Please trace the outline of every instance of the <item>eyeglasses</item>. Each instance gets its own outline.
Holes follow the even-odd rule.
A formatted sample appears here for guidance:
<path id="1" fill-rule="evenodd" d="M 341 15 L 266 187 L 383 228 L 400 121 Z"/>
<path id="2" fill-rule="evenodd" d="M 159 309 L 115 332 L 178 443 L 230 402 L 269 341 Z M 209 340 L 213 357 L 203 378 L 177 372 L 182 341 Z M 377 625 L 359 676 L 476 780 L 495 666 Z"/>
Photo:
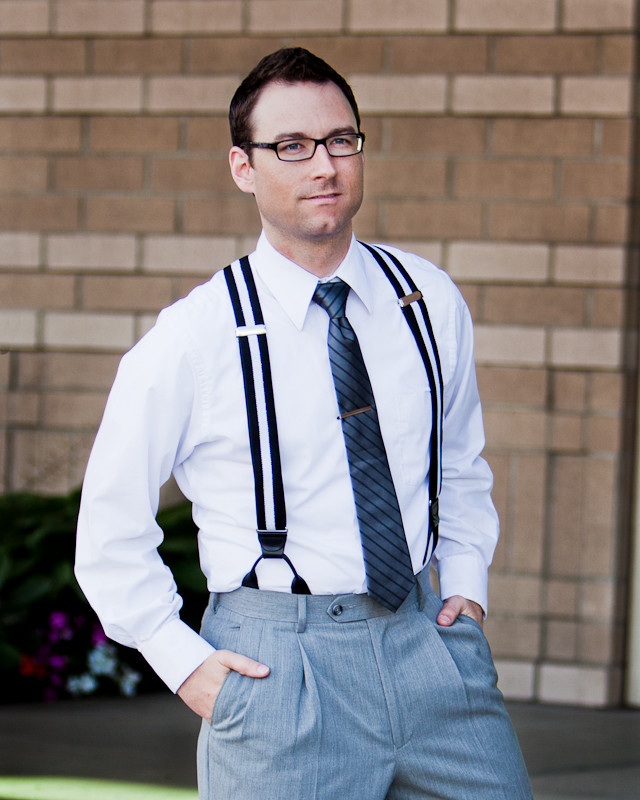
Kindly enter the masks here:
<path id="1" fill-rule="evenodd" d="M 354 133 L 335 134 L 322 139 L 304 138 L 291 138 L 272 143 L 247 142 L 240 145 L 242 149 L 254 148 L 274 150 L 278 159 L 285 162 L 302 161 L 310 159 L 314 156 L 318 145 L 324 145 L 331 157 L 347 157 L 355 155 L 362 151 L 365 138 L 365 133 Z"/>

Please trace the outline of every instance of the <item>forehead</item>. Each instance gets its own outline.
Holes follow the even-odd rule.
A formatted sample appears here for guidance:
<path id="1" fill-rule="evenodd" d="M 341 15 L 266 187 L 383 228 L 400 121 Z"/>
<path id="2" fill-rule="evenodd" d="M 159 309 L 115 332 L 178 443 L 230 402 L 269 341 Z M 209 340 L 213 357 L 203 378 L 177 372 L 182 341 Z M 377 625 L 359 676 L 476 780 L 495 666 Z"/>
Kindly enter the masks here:
<path id="1" fill-rule="evenodd" d="M 255 106 L 251 118 L 254 140 L 267 141 L 289 134 L 305 134 L 318 139 L 335 130 L 356 130 L 355 116 L 347 99 L 335 83 L 306 83 L 270 83 L 263 89 Z"/>

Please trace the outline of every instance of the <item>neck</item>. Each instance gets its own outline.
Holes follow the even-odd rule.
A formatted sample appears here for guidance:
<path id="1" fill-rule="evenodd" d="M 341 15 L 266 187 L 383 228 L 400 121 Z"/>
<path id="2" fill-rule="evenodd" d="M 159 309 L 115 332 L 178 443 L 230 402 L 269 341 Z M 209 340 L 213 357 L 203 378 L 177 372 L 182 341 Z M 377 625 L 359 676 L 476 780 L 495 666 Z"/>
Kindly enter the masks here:
<path id="1" fill-rule="evenodd" d="M 265 231 L 268 240 L 272 246 L 288 259 L 306 271 L 320 278 L 332 275 L 345 258 L 351 244 L 351 229 L 347 236 L 341 237 L 338 242 L 334 237 L 324 242 L 318 241 L 289 243 L 271 235 L 271 232 Z"/>

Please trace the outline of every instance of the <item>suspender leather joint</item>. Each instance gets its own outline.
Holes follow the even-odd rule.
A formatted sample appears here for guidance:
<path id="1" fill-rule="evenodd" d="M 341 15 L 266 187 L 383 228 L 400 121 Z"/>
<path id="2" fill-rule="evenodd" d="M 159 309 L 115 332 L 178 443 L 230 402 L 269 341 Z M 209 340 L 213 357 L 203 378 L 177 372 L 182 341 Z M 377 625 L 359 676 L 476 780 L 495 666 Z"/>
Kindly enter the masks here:
<path id="1" fill-rule="evenodd" d="M 284 550 L 287 538 L 287 529 L 283 531 L 270 531 L 258 530 L 257 532 L 262 551 L 263 558 L 280 558 L 284 557 Z"/>

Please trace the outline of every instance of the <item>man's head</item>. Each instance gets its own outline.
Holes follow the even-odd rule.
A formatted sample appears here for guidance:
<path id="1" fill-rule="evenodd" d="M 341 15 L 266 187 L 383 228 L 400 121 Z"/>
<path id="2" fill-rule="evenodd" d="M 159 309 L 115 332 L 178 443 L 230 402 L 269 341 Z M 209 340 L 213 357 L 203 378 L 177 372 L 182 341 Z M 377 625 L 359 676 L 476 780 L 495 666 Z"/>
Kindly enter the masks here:
<path id="1" fill-rule="evenodd" d="M 253 140 L 252 113 L 263 89 L 271 83 L 293 84 L 298 83 L 334 83 L 344 95 L 352 109 L 358 129 L 360 128 L 360 117 L 353 91 L 345 79 L 325 61 L 303 48 L 284 48 L 264 57 L 242 82 L 236 91 L 230 105 L 229 120 L 232 144 L 237 147 Z"/>

